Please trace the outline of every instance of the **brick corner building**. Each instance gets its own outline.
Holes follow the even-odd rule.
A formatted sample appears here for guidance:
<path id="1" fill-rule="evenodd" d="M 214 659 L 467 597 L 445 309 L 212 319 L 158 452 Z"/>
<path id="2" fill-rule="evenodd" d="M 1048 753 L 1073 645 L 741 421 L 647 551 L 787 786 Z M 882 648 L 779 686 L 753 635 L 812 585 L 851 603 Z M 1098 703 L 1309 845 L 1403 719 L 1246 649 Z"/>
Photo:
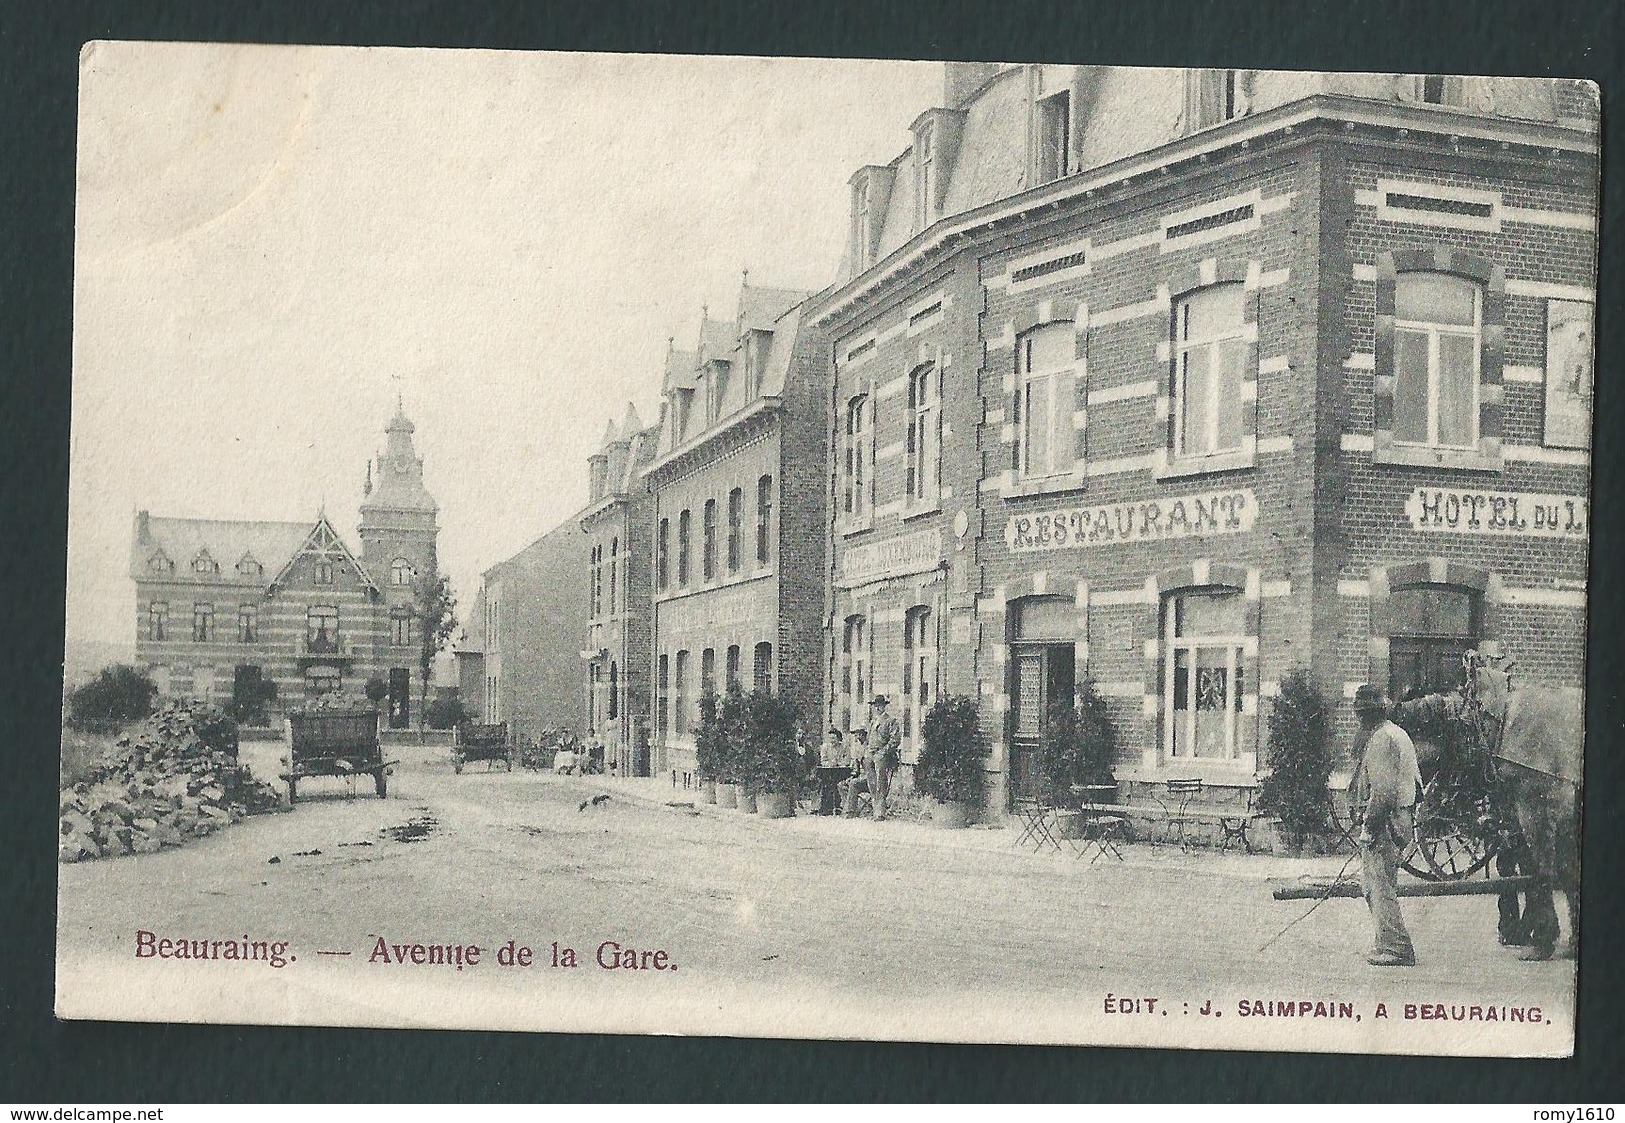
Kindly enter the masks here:
<path id="1" fill-rule="evenodd" d="M 949 63 L 942 106 L 920 114 L 899 157 L 853 174 L 847 275 L 806 307 L 805 320 L 829 337 L 831 477 L 825 708 L 836 725 L 855 725 L 873 692 L 902 697 L 910 760 L 920 714 L 940 690 L 977 697 L 992 746 L 990 800 L 997 810 L 1032 788 L 1048 709 L 1089 678 L 1108 699 L 1124 740 L 1117 774 L 1130 798 L 1173 777 L 1203 777 L 1214 800 L 1242 800 L 1268 766 L 1263 717 L 1282 677 L 1302 666 L 1335 705 L 1346 735 L 1354 685 L 1374 679 L 1400 695 L 1455 683 L 1463 650 L 1499 646 L 1532 678 L 1574 684 L 1583 678 L 1598 112 L 1591 89 L 1563 80 Z"/>

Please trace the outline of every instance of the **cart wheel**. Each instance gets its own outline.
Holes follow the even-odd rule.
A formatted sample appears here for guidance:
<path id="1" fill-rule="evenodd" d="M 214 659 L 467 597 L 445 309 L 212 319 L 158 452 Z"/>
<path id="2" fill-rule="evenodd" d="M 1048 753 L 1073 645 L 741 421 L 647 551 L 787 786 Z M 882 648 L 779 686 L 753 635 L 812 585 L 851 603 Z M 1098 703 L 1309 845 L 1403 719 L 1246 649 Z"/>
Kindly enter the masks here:
<path id="1" fill-rule="evenodd" d="M 1457 881 L 1467 879 L 1485 869 L 1495 857 L 1496 839 L 1488 828 L 1490 807 L 1487 795 L 1451 788 L 1444 778 L 1436 776 L 1424 786 L 1423 800 L 1416 807 L 1414 842 L 1401 857 L 1401 867 L 1419 878 L 1430 881 Z"/>
<path id="2" fill-rule="evenodd" d="M 380 769 L 374 773 L 376 792 L 380 799 L 387 798 L 387 781 L 386 770 Z"/>

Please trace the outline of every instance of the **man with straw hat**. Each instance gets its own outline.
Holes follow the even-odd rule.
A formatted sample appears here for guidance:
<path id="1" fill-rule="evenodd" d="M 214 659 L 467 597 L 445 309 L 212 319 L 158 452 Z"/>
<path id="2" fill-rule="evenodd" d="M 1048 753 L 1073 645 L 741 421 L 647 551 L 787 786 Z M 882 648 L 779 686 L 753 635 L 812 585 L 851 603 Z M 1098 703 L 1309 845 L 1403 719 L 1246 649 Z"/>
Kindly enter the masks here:
<path id="1" fill-rule="evenodd" d="M 877 694 L 871 700 L 871 722 L 869 740 L 871 758 L 869 780 L 875 820 L 886 819 L 886 799 L 889 792 L 891 777 L 900 762 L 901 729 L 897 720 L 888 713 L 889 699 L 883 694 Z"/>
<path id="2" fill-rule="evenodd" d="M 1374 946 L 1366 961 L 1373 966 L 1415 966 L 1415 952 L 1400 910 L 1397 888 L 1398 861 L 1413 835 L 1413 810 L 1421 784 L 1414 745 L 1405 731 L 1388 719 L 1388 702 L 1381 687 L 1365 683 L 1357 688 L 1353 706 L 1361 727 L 1355 743 L 1358 760 L 1351 788 L 1364 809 L 1359 838 L 1364 894 L 1374 923 Z"/>

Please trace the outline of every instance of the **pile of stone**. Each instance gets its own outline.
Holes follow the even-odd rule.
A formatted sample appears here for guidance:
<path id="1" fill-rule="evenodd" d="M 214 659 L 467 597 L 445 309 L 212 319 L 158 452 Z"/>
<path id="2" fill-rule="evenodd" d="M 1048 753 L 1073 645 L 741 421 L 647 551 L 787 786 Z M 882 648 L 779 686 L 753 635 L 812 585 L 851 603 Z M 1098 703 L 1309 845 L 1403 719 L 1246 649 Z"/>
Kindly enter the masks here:
<path id="1" fill-rule="evenodd" d="M 61 790 L 59 861 L 70 862 L 135 853 L 150 853 L 208 835 L 248 815 L 280 807 L 279 793 L 238 764 L 235 725 L 217 710 L 171 701 L 137 729 L 120 736 L 87 779 Z"/>

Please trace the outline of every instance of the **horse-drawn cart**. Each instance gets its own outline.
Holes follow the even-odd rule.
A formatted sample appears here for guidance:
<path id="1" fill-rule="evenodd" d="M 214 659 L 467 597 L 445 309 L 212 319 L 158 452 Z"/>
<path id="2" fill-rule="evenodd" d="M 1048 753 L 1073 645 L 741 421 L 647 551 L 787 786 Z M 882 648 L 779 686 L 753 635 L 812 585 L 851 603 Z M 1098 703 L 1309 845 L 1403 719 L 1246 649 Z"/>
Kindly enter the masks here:
<path id="1" fill-rule="evenodd" d="M 298 780 L 310 777 L 327 776 L 346 778 L 352 782 L 360 775 L 372 775 L 378 798 L 387 798 L 387 773 L 397 761 L 383 761 L 378 732 L 378 713 L 371 710 L 329 710 L 287 715 L 286 726 L 289 747 L 288 770 L 281 776 L 288 783 L 289 804 L 296 802 Z"/>
<path id="2" fill-rule="evenodd" d="M 512 771 L 514 759 L 514 746 L 509 736 L 509 728 L 506 722 L 491 724 L 463 723 L 458 725 L 454 733 L 453 751 L 455 772 L 461 773 L 466 762 L 485 760 L 489 769 L 499 761 L 505 764 L 508 771 Z"/>

